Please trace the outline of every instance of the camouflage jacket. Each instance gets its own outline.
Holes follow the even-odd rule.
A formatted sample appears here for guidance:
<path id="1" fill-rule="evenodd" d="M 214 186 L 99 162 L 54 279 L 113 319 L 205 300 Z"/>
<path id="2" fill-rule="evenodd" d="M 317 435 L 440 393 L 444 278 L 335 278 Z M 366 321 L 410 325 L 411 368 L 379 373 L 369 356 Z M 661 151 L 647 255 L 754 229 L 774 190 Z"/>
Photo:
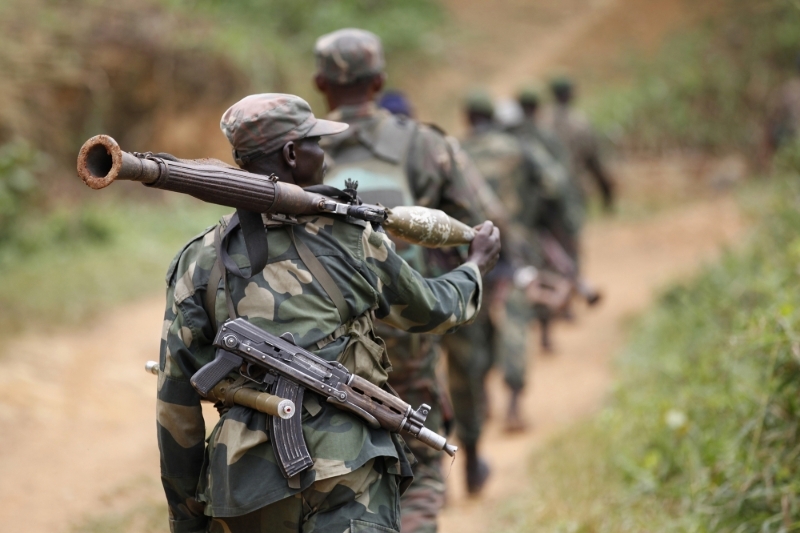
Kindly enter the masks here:
<path id="1" fill-rule="evenodd" d="M 362 150 L 369 150 L 369 157 L 375 157 L 374 148 L 380 141 L 380 133 L 386 121 L 401 121 L 404 126 L 412 125 L 413 133 L 407 151 L 399 164 L 406 165 L 401 171 L 405 176 L 410 194 L 408 201 L 418 205 L 439 209 L 451 216 L 473 226 L 479 224 L 487 218 L 480 208 L 470 186 L 466 181 L 452 149 L 443 134 L 434 127 L 418 123 L 409 118 L 395 116 L 371 103 L 360 105 L 339 107 L 329 115 L 328 119 L 349 123 L 351 128 L 340 134 L 324 138 L 321 143 L 332 166 L 343 160 L 361 160 Z M 438 338 L 428 335 L 411 335 L 378 323 L 379 334 L 385 341 L 395 370 L 390 376 L 390 384 L 404 397 L 415 404 L 423 402 L 433 406 L 425 426 L 440 432 L 443 418 L 441 399 L 443 393 L 436 375 L 436 366 L 439 359 Z M 453 249 L 423 250 L 412 264 L 427 276 L 434 276 L 448 271 L 462 262 L 457 250 Z M 409 445 L 417 457 L 432 453 L 430 448 L 410 441 Z"/>
<path id="2" fill-rule="evenodd" d="M 566 186 L 564 174 L 551 172 L 548 168 L 540 164 L 524 143 L 512 135 L 493 127 L 483 127 L 474 130 L 462 143 L 463 148 L 495 193 L 504 207 L 516 238 L 527 242 L 534 246 L 535 240 L 534 231 L 541 215 L 544 201 L 561 196 Z M 529 256 L 528 261 L 535 262 L 537 258 Z"/>
<path id="3" fill-rule="evenodd" d="M 599 149 L 599 143 L 596 135 L 589 121 L 583 113 L 569 106 L 556 104 L 544 109 L 540 121 L 542 128 L 554 134 L 567 149 L 571 159 L 573 171 L 582 173 L 587 160 L 598 157 Z"/>
<path id="4" fill-rule="evenodd" d="M 481 211 L 454 160 L 454 155 L 450 146 L 443 134 L 434 127 L 417 123 L 417 129 L 409 147 L 406 172 L 416 205 L 439 209 L 451 216 L 471 226 L 477 225 L 485 220 L 481 215 Z M 379 109 L 373 102 L 356 106 L 342 106 L 329 114 L 328 119 L 349 123 L 351 127 L 343 133 L 326 138 L 320 142 L 330 156 L 335 160 L 338 153 L 355 144 L 362 143 L 373 143 L 376 138 L 379 126 L 383 120 L 398 120 L 386 110 Z"/>
<path id="5" fill-rule="evenodd" d="M 236 405 L 221 417 L 205 443 L 205 427 L 198 395 L 189 382 L 190 375 L 213 359 L 213 328 L 203 305 L 210 273 L 216 257 L 211 227 L 186 245 L 172 262 L 167 275 L 167 305 L 162 336 L 157 411 L 162 480 L 168 500 L 172 531 L 202 531 L 209 516 L 239 516 L 306 489 L 312 482 L 347 473 L 379 455 L 397 459 L 393 474 L 406 475 L 410 472 L 399 439 L 385 431 L 370 429 L 361 419 L 331 406 L 312 393 L 306 393 L 302 411 L 305 438 L 315 465 L 288 482 L 279 471 L 268 436 L 265 415 Z M 444 333 L 474 318 L 481 303 L 482 281 L 476 265 L 468 263 L 437 279 L 424 279 L 397 255 L 388 237 L 369 226 L 326 217 L 302 217 L 292 231 L 311 249 L 342 291 L 353 318 L 372 311 L 375 316 L 400 329 L 416 332 Z M 336 360 L 349 340 L 345 335 L 321 347 L 342 325 L 337 309 L 321 285 L 309 272 L 292 244 L 287 226 L 268 229 L 269 261 L 264 270 L 248 279 L 229 276 L 228 284 L 237 313 L 272 334 L 292 333 L 300 345 L 329 360 Z M 241 230 L 233 230 L 227 249 L 241 269 L 248 266 Z M 224 291 L 219 287 L 215 313 L 218 324 L 227 318 Z"/>
<path id="6" fill-rule="evenodd" d="M 582 186 L 574 170 L 569 150 L 559 139 L 556 135 L 541 127 L 532 120 L 526 119 L 519 124 L 509 129 L 510 133 L 519 139 L 527 148 L 533 158 L 544 171 L 556 176 L 556 180 L 566 185 L 560 189 L 561 194 L 553 199 L 555 204 L 555 209 L 549 210 L 548 216 L 557 216 L 560 220 L 556 223 L 563 223 L 566 229 L 571 233 L 577 232 L 583 224 L 585 216 L 584 198 Z"/>

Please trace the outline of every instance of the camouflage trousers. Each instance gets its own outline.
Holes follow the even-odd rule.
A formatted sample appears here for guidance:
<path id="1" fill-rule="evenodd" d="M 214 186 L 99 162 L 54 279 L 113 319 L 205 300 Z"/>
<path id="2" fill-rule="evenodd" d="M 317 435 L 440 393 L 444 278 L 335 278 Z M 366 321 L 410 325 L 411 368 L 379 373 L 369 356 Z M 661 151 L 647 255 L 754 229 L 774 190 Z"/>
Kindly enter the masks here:
<path id="1" fill-rule="evenodd" d="M 428 335 L 411 335 L 378 330 L 386 344 L 393 368 L 389 376 L 389 383 L 403 399 L 415 408 L 424 402 L 432 407 L 425 426 L 439 433 L 444 433 L 445 406 L 442 401 L 443 390 L 437 377 L 436 370 L 440 357 L 439 337 Z M 401 498 L 401 533 L 435 533 L 437 529 L 437 517 L 444 504 L 445 496 L 445 485 L 441 470 L 442 452 L 438 452 L 414 439 L 406 439 L 407 443 L 417 461 L 412 467 L 414 480 Z"/>
<path id="2" fill-rule="evenodd" d="M 529 323 L 537 315 L 522 293 L 513 289 L 505 302 L 502 317 L 493 321 L 487 308 L 482 309 L 476 321 L 443 338 L 442 344 L 448 353 L 448 376 L 458 439 L 465 445 L 477 444 L 481 434 L 485 416 L 486 402 L 485 379 L 492 367 L 497 365 L 502 373 L 506 384 L 513 390 L 521 390 L 525 387 L 527 371 L 530 360 L 527 350 Z"/>
<path id="3" fill-rule="evenodd" d="M 512 290 L 505 303 L 503 315 L 498 322 L 500 326 L 496 327 L 494 347 L 498 353 L 497 359 L 502 370 L 505 382 L 512 390 L 519 391 L 525 387 L 527 370 L 531 359 L 527 351 L 529 324 L 536 316 L 535 308 L 526 299 L 522 291 Z"/>
<path id="4" fill-rule="evenodd" d="M 384 459 L 379 457 L 369 461 L 361 467 L 349 473 L 315 482 L 306 490 L 247 514 L 235 517 L 214 517 L 208 533 L 390 533 L 399 531 L 399 476 L 388 473 Z"/>

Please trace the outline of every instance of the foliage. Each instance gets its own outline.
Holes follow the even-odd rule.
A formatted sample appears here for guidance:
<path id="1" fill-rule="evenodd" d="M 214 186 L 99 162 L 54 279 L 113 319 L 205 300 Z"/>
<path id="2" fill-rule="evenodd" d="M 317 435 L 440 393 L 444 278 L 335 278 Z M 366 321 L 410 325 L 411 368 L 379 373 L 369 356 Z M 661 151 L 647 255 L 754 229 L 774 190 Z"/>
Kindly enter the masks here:
<path id="1" fill-rule="evenodd" d="M 32 206 L 37 192 L 37 183 L 34 173 L 35 168 L 40 161 L 39 154 L 27 144 L 22 142 L 14 142 L 0 146 L 0 244 L 9 239 L 17 226 L 20 215 Z"/>
<path id="2" fill-rule="evenodd" d="M 533 523 L 541 531 L 682 531 L 756 533 L 800 531 L 800 305 L 797 298 L 800 283 L 800 184 L 793 174 L 759 202 L 758 211 L 767 214 L 744 252 L 730 253 L 691 283 L 670 288 L 662 297 L 657 307 L 640 322 L 632 343 L 619 363 L 621 380 L 610 406 L 595 420 L 571 432 L 534 460 L 536 486 L 517 505 L 529 509 L 516 518 L 508 508 L 505 517 L 511 531 L 528 531 Z M 748 191 L 749 201 L 753 201 L 753 186 Z"/>
<path id="3" fill-rule="evenodd" d="M 655 57 L 634 57 L 628 69 L 633 73 L 633 81 L 625 86 L 608 86 L 597 91 L 589 104 L 591 113 L 602 130 L 629 147 L 656 150 L 685 147 L 716 151 L 744 148 L 753 151 L 762 140 L 762 131 L 772 90 L 782 81 L 795 73 L 795 59 L 800 49 L 800 5 L 792 0 L 724 0 L 722 11 L 699 28 L 683 31 L 667 41 Z"/>
<path id="4" fill-rule="evenodd" d="M 30 226 L 17 243 L 3 248 L 0 260 L 3 275 L 0 279 L 0 323 L 4 332 L 27 326 L 77 325 L 122 302 L 146 294 L 156 294 L 164 285 L 164 275 L 170 260 L 184 242 L 204 228 L 216 223 L 220 215 L 231 210 L 182 197 L 176 197 L 166 204 L 135 204 L 118 202 L 104 205 L 86 205 L 72 212 L 57 212 Z"/>
<path id="5" fill-rule="evenodd" d="M 201 14 L 215 21 L 215 29 L 211 32 L 215 46 L 219 52 L 237 59 L 238 63 L 250 76 L 256 88 L 279 92 L 310 93 L 310 75 L 313 71 L 313 46 L 317 37 L 325 33 L 346 27 L 359 27 L 373 31 L 381 36 L 387 55 L 393 60 L 411 52 L 424 55 L 426 46 L 432 42 L 431 32 L 443 23 L 444 15 L 442 8 L 436 0 L 407 0 L 403 2 L 385 2 L 374 0 L 346 0 L 334 2 L 326 0 L 300 0 L 288 3 L 280 0 L 160 0 L 185 13 Z"/>

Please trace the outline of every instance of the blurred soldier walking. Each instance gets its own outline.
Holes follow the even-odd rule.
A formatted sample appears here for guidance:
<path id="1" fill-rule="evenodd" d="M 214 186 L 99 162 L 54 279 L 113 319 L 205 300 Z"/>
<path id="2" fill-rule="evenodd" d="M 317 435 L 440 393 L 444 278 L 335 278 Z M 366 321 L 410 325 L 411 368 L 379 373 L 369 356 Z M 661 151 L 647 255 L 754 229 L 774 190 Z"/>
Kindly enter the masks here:
<path id="1" fill-rule="evenodd" d="M 544 172 L 557 176 L 557 180 L 565 184 L 562 196 L 542 200 L 540 217 L 537 223 L 539 236 L 543 241 L 545 264 L 559 274 L 570 278 L 578 275 L 580 247 L 580 233 L 585 217 L 585 205 L 584 197 L 579 179 L 575 175 L 569 150 L 553 133 L 540 126 L 538 116 L 540 105 L 540 95 L 533 87 L 524 87 L 518 93 L 517 100 L 523 112 L 523 120 L 509 129 L 526 147 L 538 165 Z M 554 317 L 549 309 L 541 306 L 537 310 L 537 317 L 541 326 L 541 346 L 546 351 L 551 351 L 552 347 L 549 333 L 551 321 Z M 563 248 L 574 267 L 570 269 L 553 260 L 548 252 L 553 252 L 552 246 Z M 576 281 L 584 291 L 590 304 L 598 303 L 599 295 L 581 280 Z"/>
<path id="2" fill-rule="evenodd" d="M 783 145 L 796 139 L 800 130 L 800 54 L 795 61 L 795 72 L 793 76 L 782 84 L 772 95 L 768 103 L 768 120 L 766 130 L 767 156 L 770 156 Z"/>
<path id="3" fill-rule="evenodd" d="M 550 87 L 555 103 L 543 111 L 540 124 L 545 130 L 553 132 L 569 151 L 572 164 L 572 170 L 579 180 L 584 180 L 587 174 L 593 179 L 600 190 L 604 207 L 608 211 L 613 210 L 614 200 L 614 184 L 601 158 L 598 139 L 587 118 L 579 111 L 573 107 L 575 92 L 573 81 L 566 78 L 559 78 L 552 81 Z M 579 189 L 585 198 L 585 188 L 581 185 Z"/>
<path id="4" fill-rule="evenodd" d="M 399 436 L 380 429 L 371 429 L 366 421 L 320 400 L 314 392 L 307 392 L 297 416 L 302 416 L 303 432 L 314 466 L 287 480 L 280 472 L 267 430 L 267 415 L 238 405 L 221 408 L 221 418 L 206 441 L 200 398 L 188 379 L 214 357 L 213 339 L 218 325 L 235 314 L 274 334 L 292 333 L 298 344 L 329 360 L 358 361 L 360 375 L 383 387 L 390 365 L 384 348 L 373 330 L 373 316 L 401 329 L 442 333 L 473 318 L 481 306 L 481 275 L 493 267 L 500 239 L 491 223 L 484 224 L 470 248 L 468 263 L 437 279 L 424 279 L 397 255 L 385 234 L 374 231 L 371 225 L 337 216 L 304 216 L 286 223 L 241 210 L 189 242 L 174 259 L 167 274 L 167 304 L 161 348 L 157 414 L 162 478 L 169 506 L 171 531 L 226 533 L 326 533 L 399 531 L 399 495 L 410 480 L 411 471 Z M 347 125 L 316 119 L 305 101 L 292 95 L 266 94 L 250 96 L 235 104 L 223 116 L 221 126 L 232 145 L 235 159 L 243 169 L 302 186 L 320 183 L 325 172 L 324 155 L 318 144 L 319 137 L 344 131 Z"/>
<path id="5" fill-rule="evenodd" d="M 540 165 L 518 139 L 502 130 L 493 121 L 494 106 L 487 93 L 476 91 L 469 95 L 465 109 L 471 130 L 461 145 L 502 203 L 510 221 L 512 235 L 527 245 L 523 248 L 516 246 L 506 248 L 500 263 L 487 281 L 487 289 L 495 316 L 489 317 L 482 313 L 468 332 L 479 326 L 484 328 L 482 336 L 471 339 L 474 351 L 484 359 L 481 365 L 473 365 L 482 369 L 482 374 L 475 377 L 475 385 L 482 389 L 486 373 L 495 361 L 495 354 L 500 354 L 498 363 L 502 366 L 505 381 L 511 392 L 506 418 L 506 428 L 511 431 L 524 429 L 525 423 L 521 415 L 519 401 L 524 388 L 527 365 L 527 329 L 535 313 L 522 292 L 513 286 L 514 270 L 522 264 L 541 266 L 541 257 L 536 252 L 536 238 L 535 229 L 546 201 L 558 198 L 565 187 L 566 177 Z M 477 443 L 482 423 L 482 405 L 473 405 L 472 437 Z M 525 257 L 515 257 L 510 253 L 512 248 L 524 253 Z M 458 405 L 463 396 L 453 391 L 454 404 Z"/>
<path id="6" fill-rule="evenodd" d="M 331 166 L 324 183 L 341 188 L 347 178 L 358 181 L 358 193 L 365 201 L 390 207 L 415 204 L 443 210 L 451 216 L 473 226 L 481 219 L 454 160 L 453 152 L 441 132 L 409 118 L 410 109 L 398 109 L 406 113 L 395 115 L 377 106 L 375 101 L 383 88 L 386 77 L 382 44 L 376 35 L 360 29 L 344 29 L 319 37 L 315 47 L 317 71 L 315 81 L 317 88 L 324 94 L 330 110 L 329 119 L 347 123 L 351 126 L 346 132 L 326 139 L 322 144 Z M 428 335 L 410 335 L 378 323 L 376 330 L 385 341 L 393 363 L 389 383 L 403 398 L 412 403 L 426 402 L 433 407 L 426 424 L 432 430 L 441 431 L 446 421 L 449 402 L 435 372 L 440 356 L 439 338 Z M 402 533 L 436 532 L 436 518 L 444 502 L 445 487 L 441 469 L 442 454 L 416 442 L 408 442 L 419 463 L 414 467 L 415 481 L 402 498 Z M 398 254 L 426 275 L 436 275 L 422 248 L 401 242 L 396 242 Z"/>

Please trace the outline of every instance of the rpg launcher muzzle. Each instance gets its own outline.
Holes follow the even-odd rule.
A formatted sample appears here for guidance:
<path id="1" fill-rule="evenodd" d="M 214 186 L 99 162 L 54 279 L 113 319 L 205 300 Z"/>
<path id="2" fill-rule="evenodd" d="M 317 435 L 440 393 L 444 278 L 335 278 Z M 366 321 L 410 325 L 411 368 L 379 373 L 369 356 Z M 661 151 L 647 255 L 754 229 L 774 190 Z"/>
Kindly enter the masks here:
<path id="1" fill-rule="evenodd" d="M 412 206 L 399 206 L 390 210 L 379 205 L 345 203 L 326 196 L 305 190 L 293 184 L 281 182 L 275 178 L 246 172 L 215 159 L 183 160 L 167 154 L 124 152 L 114 139 L 106 135 L 98 135 L 87 140 L 81 148 L 77 160 L 77 174 L 91 189 L 103 189 L 116 180 L 138 181 L 149 187 L 186 194 L 207 202 L 259 213 L 290 216 L 324 214 L 337 214 L 382 224 L 388 233 L 411 243 L 429 247 L 457 246 L 470 243 L 475 234 L 471 228 L 438 210 Z"/>

